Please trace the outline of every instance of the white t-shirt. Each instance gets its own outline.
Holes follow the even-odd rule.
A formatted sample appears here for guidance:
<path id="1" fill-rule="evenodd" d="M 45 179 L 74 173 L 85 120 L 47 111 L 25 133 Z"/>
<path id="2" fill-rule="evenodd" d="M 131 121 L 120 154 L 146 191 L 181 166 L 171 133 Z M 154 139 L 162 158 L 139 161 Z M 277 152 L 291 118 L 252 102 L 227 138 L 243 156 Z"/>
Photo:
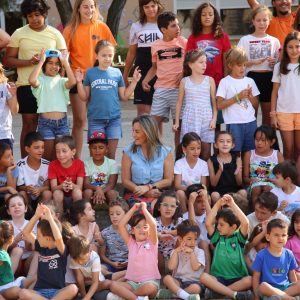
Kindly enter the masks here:
<path id="1" fill-rule="evenodd" d="M 280 43 L 278 39 L 272 36 L 268 35 L 264 37 L 256 37 L 250 34 L 242 37 L 239 42 L 237 46 L 244 49 L 249 60 L 255 60 L 265 58 L 267 57 L 278 58 L 278 55 L 280 47 Z M 258 65 L 254 65 L 247 67 L 246 72 L 247 73 L 250 71 L 254 71 L 267 70 L 272 71 L 273 69 L 269 64 L 266 59 L 264 62 Z"/>
<path id="2" fill-rule="evenodd" d="M 247 216 L 247 217 L 249 221 L 249 234 L 250 236 L 252 232 L 255 226 L 256 226 L 260 223 L 261 223 L 257 218 L 255 214 L 255 212 L 252 213 L 248 215 Z M 285 221 L 289 226 L 290 222 L 289 218 L 282 213 L 283 212 L 277 211 L 276 214 L 271 216 L 269 220 L 276 219 L 280 219 L 284 221 Z"/>
<path id="3" fill-rule="evenodd" d="M 81 265 L 76 262 L 71 258 L 70 263 L 70 269 L 80 269 L 85 279 L 85 282 L 91 282 L 92 278 L 92 273 L 95 272 L 99 272 L 99 281 L 104 281 L 105 279 L 101 272 L 101 263 L 99 255 L 94 251 L 91 251 L 89 260 L 85 265 Z"/>
<path id="4" fill-rule="evenodd" d="M 146 23 L 142 25 L 140 22 L 136 22 L 132 24 L 130 31 L 129 40 L 129 44 L 131 45 L 135 45 L 137 44 L 139 48 L 142 47 L 151 47 L 152 43 L 157 40 L 163 38 L 162 34 L 157 25 L 157 23 Z"/>
<path id="5" fill-rule="evenodd" d="M 183 157 L 175 162 L 174 170 L 174 174 L 180 174 L 182 177 L 182 185 L 184 186 L 188 186 L 192 184 L 199 183 L 201 182 L 201 177 L 204 176 L 209 176 L 208 166 L 206 162 L 203 160 L 199 158 L 196 164 L 193 168 L 190 167 L 185 157 Z"/>
<path id="6" fill-rule="evenodd" d="M 12 129 L 12 116 L 7 102 L 12 98 L 12 96 L 9 92 L 6 84 L 0 83 L 0 125 L 1 123 L 0 130 L 0 139 L 11 139 L 13 138 Z"/>
<path id="7" fill-rule="evenodd" d="M 257 97 L 260 93 L 253 79 L 246 76 L 240 79 L 233 78 L 229 75 L 220 81 L 219 86 L 217 90 L 217 97 L 221 97 L 225 99 L 229 99 L 233 97 L 249 86 L 252 87 L 252 95 Z M 249 99 L 243 99 L 239 104 L 237 102 L 222 110 L 225 124 L 234 124 L 249 123 L 256 120 L 255 115 L 255 110 L 251 103 Z"/>
<path id="8" fill-rule="evenodd" d="M 300 76 L 298 72 L 299 64 L 288 64 L 288 69 L 291 70 L 287 75 L 280 74 L 280 63 L 277 63 L 274 68 L 272 82 L 281 83 L 278 91 L 276 112 L 293 113 L 300 113 L 300 95 L 299 91 L 300 81 Z"/>
<path id="9" fill-rule="evenodd" d="M 198 241 L 203 240 L 208 242 L 209 244 L 210 242 L 209 238 L 208 240 L 206 225 L 205 226 L 206 216 L 206 211 L 205 213 L 199 216 L 196 216 L 196 220 L 195 220 L 200 229 L 200 235 L 198 239 Z M 188 212 L 187 212 L 183 214 L 183 220 L 188 220 L 189 218 Z"/>
<path id="10" fill-rule="evenodd" d="M 198 282 L 201 274 L 204 272 L 205 262 L 205 255 L 203 250 L 198 248 L 199 247 L 195 247 L 194 251 L 197 259 L 201 266 L 197 271 L 193 270 L 191 266 L 190 256 L 183 253 L 182 252 L 178 253 L 178 265 L 176 269 L 173 272 L 172 276 L 176 278 L 178 278 L 184 282 L 185 281 Z"/>
<path id="11" fill-rule="evenodd" d="M 291 194 L 288 194 L 284 193 L 282 189 L 277 187 L 274 188 L 270 191 L 278 197 L 278 205 L 279 207 L 282 201 L 287 201 L 289 204 L 282 212 L 287 216 L 291 218 L 292 215 L 296 209 L 300 207 L 300 189 L 297 185 L 295 189 Z"/>
<path id="12" fill-rule="evenodd" d="M 19 171 L 19 174 L 17 182 L 17 186 L 26 185 L 24 186 L 32 185 L 38 187 L 39 187 L 43 186 L 45 181 L 48 180 L 48 171 L 49 161 L 46 160 L 42 158 L 41 160 L 41 164 L 39 169 L 35 170 L 29 167 L 27 163 L 28 155 L 24 158 L 19 160 L 17 164 L 17 167 Z"/>

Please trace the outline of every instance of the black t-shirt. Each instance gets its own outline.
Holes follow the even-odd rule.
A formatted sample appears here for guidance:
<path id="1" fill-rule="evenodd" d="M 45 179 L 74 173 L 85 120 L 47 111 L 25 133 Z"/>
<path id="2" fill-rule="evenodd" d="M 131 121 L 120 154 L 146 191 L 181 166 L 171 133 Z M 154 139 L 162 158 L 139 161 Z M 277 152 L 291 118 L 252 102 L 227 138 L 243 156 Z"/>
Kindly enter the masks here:
<path id="1" fill-rule="evenodd" d="M 38 262 L 37 282 L 34 288 L 35 290 L 52 288 L 53 289 L 61 289 L 65 287 L 65 277 L 67 261 L 67 249 L 66 247 L 63 255 L 60 254 L 57 248 L 52 249 L 41 247 L 38 241 L 36 239 L 35 244 L 35 250 L 39 253 Z"/>

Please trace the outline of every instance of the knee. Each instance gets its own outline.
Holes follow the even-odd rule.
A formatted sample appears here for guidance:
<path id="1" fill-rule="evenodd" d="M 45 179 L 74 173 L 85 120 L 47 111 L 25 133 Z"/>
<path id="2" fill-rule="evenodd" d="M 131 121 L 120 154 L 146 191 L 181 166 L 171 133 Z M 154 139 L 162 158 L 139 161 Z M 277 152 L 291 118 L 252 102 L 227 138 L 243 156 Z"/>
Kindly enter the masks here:
<path id="1" fill-rule="evenodd" d="M 78 291 L 78 289 L 76 285 L 75 284 L 71 284 L 66 287 L 66 288 L 68 292 L 68 293 L 71 297 L 71 299 L 75 297 L 77 295 Z"/>
<path id="2" fill-rule="evenodd" d="M 11 256 L 17 257 L 21 257 L 22 256 L 24 252 L 23 248 L 18 247 L 14 247 L 11 252 Z"/>
<path id="3" fill-rule="evenodd" d="M 186 197 L 185 192 L 182 190 L 177 190 L 176 192 L 177 196 L 181 199 L 185 199 Z"/>
<path id="4" fill-rule="evenodd" d="M 42 202 L 43 201 L 48 201 L 52 199 L 52 192 L 49 190 L 45 190 L 47 191 L 43 191 L 41 195 Z"/>
<path id="5" fill-rule="evenodd" d="M 29 290 L 25 289 L 21 289 L 19 293 L 19 299 L 24 300 L 29 299 L 31 295 L 30 294 Z"/>
<path id="6" fill-rule="evenodd" d="M 90 200 L 91 199 L 93 195 L 93 191 L 90 189 L 85 189 L 83 192 L 83 198 L 87 200 Z"/>
<path id="7" fill-rule="evenodd" d="M 118 193 L 114 190 L 111 190 L 106 193 L 106 198 L 107 198 L 109 202 L 116 199 L 118 197 Z"/>
<path id="8" fill-rule="evenodd" d="M 163 282 L 165 285 L 170 282 L 171 279 L 172 281 L 172 277 L 170 275 L 166 275 L 163 279 Z"/>
<path id="9" fill-rule="evenodd" d="M 55 202 L 63 202 L 64 196 L 64 195 L 63 191 L 59 190 L 55 190 L 53 193 L 53 198 Z"/>
<path id="10" fill-rule="evenodd" d="M 238 193 L 241 197 L 246 198 L 247 198 L 247 191 L 244 189 L 242 189 L 238 191 Z"/>
<path id="11" fill-rule="evenodd" d="M 72 197 L 74 201 L 77 201 L 82 199 L 82 190 L 78 188 L 75 188 L 72 192 Z"/>
<path id="12" fill-rule="evenodd" d="M 213 204 L 215 204 L 220 198 L 220 194 L 218 192 L 215 192 L 211 193 L 211 199 Z"/>

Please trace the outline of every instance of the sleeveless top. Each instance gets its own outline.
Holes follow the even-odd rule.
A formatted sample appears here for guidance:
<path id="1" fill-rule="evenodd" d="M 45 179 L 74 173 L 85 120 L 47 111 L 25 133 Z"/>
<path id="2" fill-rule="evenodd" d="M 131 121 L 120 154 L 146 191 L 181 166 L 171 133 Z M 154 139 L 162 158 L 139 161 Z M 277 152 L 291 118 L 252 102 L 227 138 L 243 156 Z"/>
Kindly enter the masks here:
<path id="1" fill-rule="evenodd" d="M 83 234 L 80 230 L 78 225 L 73 226 L 73 228 L 74 232 L 78 235 L 82 235 L 84 236 L 90 241 L 88 242 L 93 243 L 94 241 L 94 237 L 96 222 L 90 222 L 89 225 L 88 234 L 85 236 L 85 234 Z"/>

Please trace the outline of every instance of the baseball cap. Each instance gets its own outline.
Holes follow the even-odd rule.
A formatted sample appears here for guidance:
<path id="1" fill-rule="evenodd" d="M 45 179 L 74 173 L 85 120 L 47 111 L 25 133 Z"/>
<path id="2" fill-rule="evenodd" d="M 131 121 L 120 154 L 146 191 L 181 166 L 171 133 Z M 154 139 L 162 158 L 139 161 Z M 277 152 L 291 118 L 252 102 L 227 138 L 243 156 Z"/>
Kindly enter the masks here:
<path id="1" fill-rule="evenodd" d="M 90 136 L 89 135 L 88 142 L 89 144 L 93 142 L 94 141 L 98 141 L 106 143 L 108 142 L 107 139 L 107 138 L 104 132 L 98 131 L 93 132 Z"/>
<path id="2" fill-rule="evenodd" d="M 59 50 L 53 49 L 49 49 L 45 51 L 45 56 L 48 57 L 57 57 L 61 56 L 61 52 Z"/>

